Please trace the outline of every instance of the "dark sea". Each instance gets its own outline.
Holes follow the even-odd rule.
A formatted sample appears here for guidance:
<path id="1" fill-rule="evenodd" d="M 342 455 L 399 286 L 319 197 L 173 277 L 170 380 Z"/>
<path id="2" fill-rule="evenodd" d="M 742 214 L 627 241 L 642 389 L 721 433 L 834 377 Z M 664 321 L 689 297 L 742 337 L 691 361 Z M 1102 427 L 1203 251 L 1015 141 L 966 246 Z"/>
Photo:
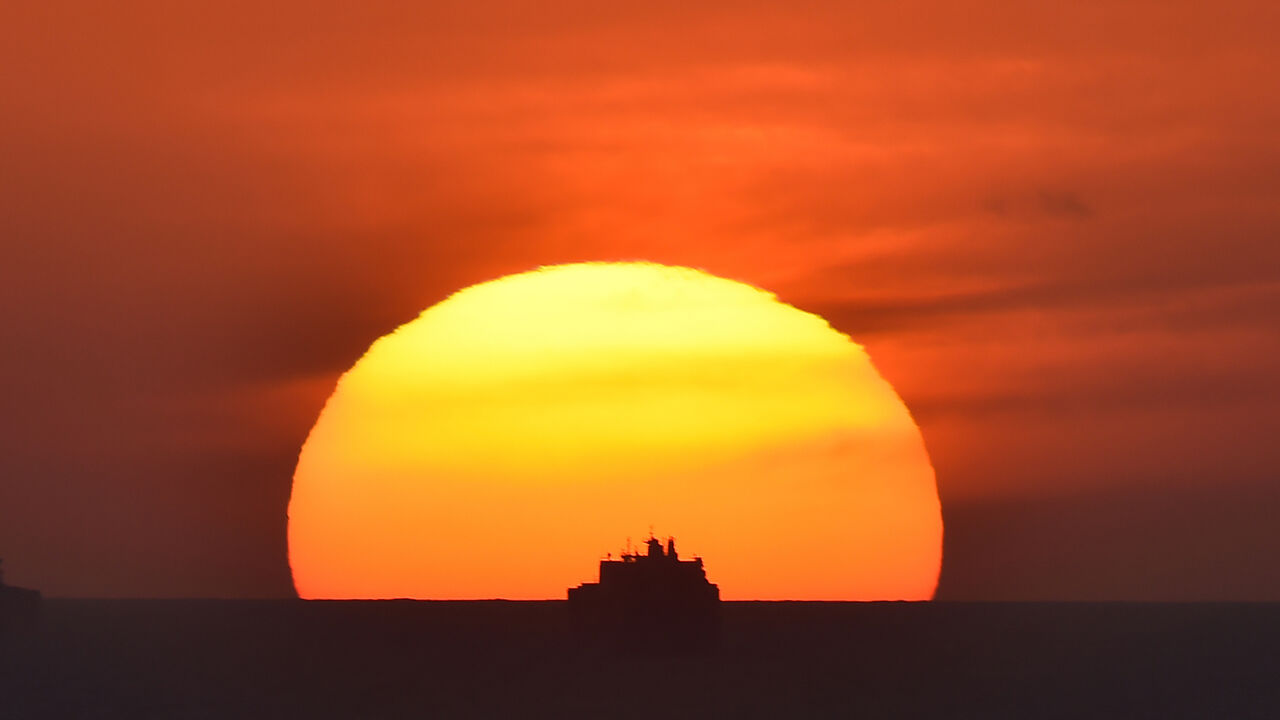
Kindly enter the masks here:
<path id="1" fill-rule="evenodd" d="M 722 647 L 711 653 L 673 656 L 615 654 L 580 645 L 569 632 L 564 602 L 360 602 L 133 600 L 46 600 L 38 626 L 4 633 L 0 667 L 0 718 L 648 718 L 1280 718 L 1280 604 L 840 603 L 725 603 Z"/>

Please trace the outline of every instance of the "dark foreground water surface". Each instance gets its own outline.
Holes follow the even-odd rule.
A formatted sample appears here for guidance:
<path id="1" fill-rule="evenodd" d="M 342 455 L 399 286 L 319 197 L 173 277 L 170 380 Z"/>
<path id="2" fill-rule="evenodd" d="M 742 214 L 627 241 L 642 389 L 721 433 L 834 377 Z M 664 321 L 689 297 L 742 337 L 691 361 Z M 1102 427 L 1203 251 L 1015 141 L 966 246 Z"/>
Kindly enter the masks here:
<path id="1" fill-rule="evenodd" d="M 563 718 L 808 717 L 889 718 L 1280 718 L 1280 605 L 1259 604 L 726 603 L 723 647 L 714 654 L 677 657 L 613 656 L 579 648 L 568 634 L 564 602 L 97 601 L 46 600 L 40 628 L 0 638 L 0 718 L 364 718 L 533 717 Z"/>

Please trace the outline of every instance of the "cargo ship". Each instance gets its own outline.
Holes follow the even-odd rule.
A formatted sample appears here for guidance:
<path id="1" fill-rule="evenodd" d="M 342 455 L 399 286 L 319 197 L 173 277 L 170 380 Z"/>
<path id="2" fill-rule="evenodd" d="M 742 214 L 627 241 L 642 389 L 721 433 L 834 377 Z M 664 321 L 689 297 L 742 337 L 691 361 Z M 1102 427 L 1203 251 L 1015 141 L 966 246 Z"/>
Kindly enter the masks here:
<path id="1" fill-rule="evenodd" d="M 651 650 L 704 650 L 717 646 L 720 638 L 721 622 L 719 587 L 708 580 L 702 558 L 681 561 L 672 538 L 668 538 L 665 545 L 651 534 L 645 544 L 645 553 L 626 549 L 617 560 L 610 555 L 600 561 L 598 582 L 581 584 L 568 590 L 568 607 L 575 632 L 583 640 L 618 649 Z"/>

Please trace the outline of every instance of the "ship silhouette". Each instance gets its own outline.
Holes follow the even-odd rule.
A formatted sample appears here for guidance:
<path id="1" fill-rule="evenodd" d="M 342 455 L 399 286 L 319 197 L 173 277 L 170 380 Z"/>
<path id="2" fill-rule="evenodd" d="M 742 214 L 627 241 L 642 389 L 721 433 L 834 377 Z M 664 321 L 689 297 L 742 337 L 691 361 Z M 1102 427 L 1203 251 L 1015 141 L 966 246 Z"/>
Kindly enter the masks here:
<path id="1" fill-rule="evenodd" d="M 0 566 L 0 631 L 32 625 L 37 619 L 42 597 L 39 591 L 5 585 L 2 568 Z"/>
<path id="2" fill-rule="evenodd" d="M 673 537 L 667 539 L 665 551 L 662 543 L 650 534 L 644 554 L 627 549 L 616 561 L 611 555 L 599 562 L 599 582 L 582 584 L 568 590 L 568 605 L 574 629 L 580 639 L 612 649 L 666 651 L 691 651 L 711 649 L 718 645 L 721 625 L 719 587 L 708 581 L 702 559 L 680 560 Z"/>

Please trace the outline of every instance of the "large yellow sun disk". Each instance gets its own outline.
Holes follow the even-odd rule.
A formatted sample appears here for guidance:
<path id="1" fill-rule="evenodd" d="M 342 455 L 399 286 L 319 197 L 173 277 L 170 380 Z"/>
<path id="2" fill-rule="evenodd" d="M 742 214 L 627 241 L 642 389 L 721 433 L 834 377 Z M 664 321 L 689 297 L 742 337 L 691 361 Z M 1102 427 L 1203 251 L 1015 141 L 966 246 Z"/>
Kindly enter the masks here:
<path id="1" fill-rule="evenodd" d="M 678 535 L 683 549 L 700 552 L 726 598 L 859 599 L 927 599 L 933 595 L 940 567 L 942 527 L 933 472 L 917 428 L 899 397 L 874 369 L 862 348 L 817 317 L 782 303 L 766 291 L 694 270 L 641 263 L 567 265 L 511 276 L 463 290 L 377 342 L 341 380 L 300 452 L 289 511 L 290 560 L 296 587 L 302 597 L 551 598 L 591 574 L 595 557 L 649 526 Z"/>

